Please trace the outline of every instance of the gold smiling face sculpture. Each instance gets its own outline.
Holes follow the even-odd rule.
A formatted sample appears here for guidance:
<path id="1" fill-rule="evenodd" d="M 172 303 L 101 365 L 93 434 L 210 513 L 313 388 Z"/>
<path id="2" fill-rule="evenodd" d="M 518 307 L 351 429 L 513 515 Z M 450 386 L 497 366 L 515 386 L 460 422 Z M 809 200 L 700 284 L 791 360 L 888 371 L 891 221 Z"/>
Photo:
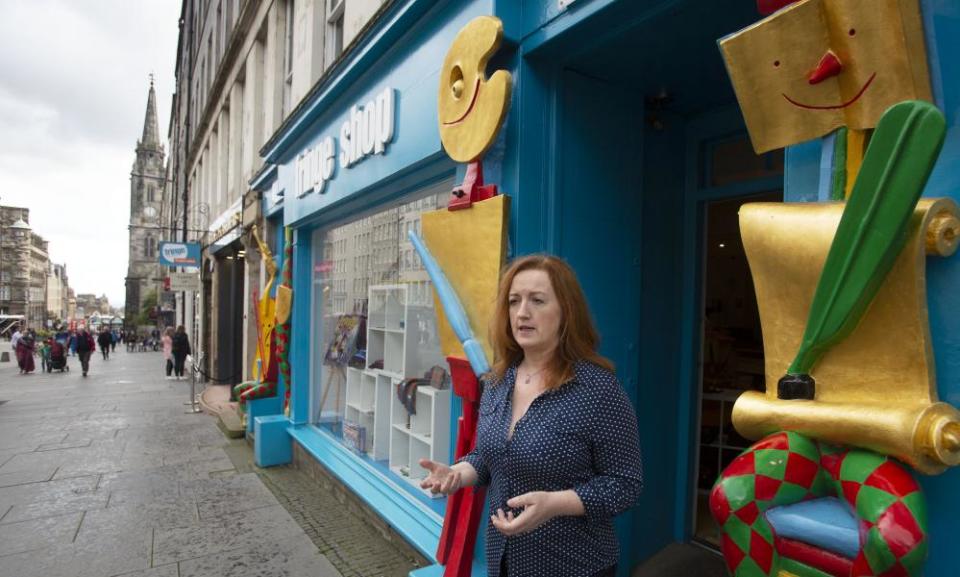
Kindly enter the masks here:
<path id="1" fill-rule="evenodd" d="M 457 35 L 449 49 L 440 73 L 440 82 L 438 98 L 438 112 L 441 141 L 449 156 L 455 161 L 466 163 L 480 159 L 493 143 L 508 110 L 511 92 L 511 74 L 500 69 L 487 80 L 485 70 L 487 62 L 500 46 L 503 30 L 501 20 L 490 16 L 481 16 L 468 23 Z"/>
<path id="2" fill-rule="evenodd" d="M 898 102 L 913 99 L 931 100 L 931 95 L 920 12 L 917 0 L 801 0 L 747 28 L 722 39 L 720 46 L 756 151 L 760 153 L 822 136 L 841 126 L 857 129 L 874 128 L 885 110 Z"/>

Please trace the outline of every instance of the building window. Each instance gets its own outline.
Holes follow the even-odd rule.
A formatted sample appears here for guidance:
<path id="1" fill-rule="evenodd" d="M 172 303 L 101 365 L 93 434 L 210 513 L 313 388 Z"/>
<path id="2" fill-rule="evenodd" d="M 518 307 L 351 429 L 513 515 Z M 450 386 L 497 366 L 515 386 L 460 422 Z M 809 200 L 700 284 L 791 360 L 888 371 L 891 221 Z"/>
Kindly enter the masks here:
<path id="1" fill-rule="evenodd" d="M 284 77 L 282 107 L 282 116 L 285 117 L 291 109 L 293 65 L 295 2 L 294 0 L 288 0 L 285 4 L 284 35 Z"/>
<path id="2" fill-rule="evenodd" d="M 327 0 L 327 67 L 331 66 L 342 55 L 343 49 L 345 0 Z"/>
<path id="3" fill-rule="evenodd" d="M 155 200 L 154 188 L 153 185 L 147 185 L 147 202 L 154 202 Z"/>
<path id="4" fill-rule="evenodd" d="M 0 300 L 10 301 L 11 297 L 11 287 L 7 286 L 2 286 L 0 289 Z"/>

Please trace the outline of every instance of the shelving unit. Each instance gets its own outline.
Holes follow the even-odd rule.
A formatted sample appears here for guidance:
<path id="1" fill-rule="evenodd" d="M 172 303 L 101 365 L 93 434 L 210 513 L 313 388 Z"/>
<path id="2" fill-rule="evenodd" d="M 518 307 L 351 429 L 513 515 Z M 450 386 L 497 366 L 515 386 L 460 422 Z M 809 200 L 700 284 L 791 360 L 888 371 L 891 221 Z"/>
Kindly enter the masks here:
<path id="1" fill-rule="evenodd" d="M 449 388 L 441 390 L 428 386 L 418 386 L 416 393 L 416 414 L 409 415 L 397 395 L 397 385 L 407 378 L 420 377 L 434 365 L 447 366 L 437 342 L 435 326 L 436 318 L 429 306 L 409 304 L 407 285 L 373 285 L 369 289 L 367 328 L 367 366 L 363 369 L 347 368 L 344 419 L 366 428 L 366 453 L 375 460 L 387 460 L 390 469 L 419 490 L 419 483 L 427 474 L 417 463 L 421 457 L 445 463 L 449 461 L 451 392 Z M 380 361 L 383 368 L 372 368 Z"/>
<path id="2" fill-rule="evenodd" d="M 409 414 L 396 394 L 391 396 L 390 469 L 419 489 L 419 482 L 428 474 L 418 463 L 421 458 L 447 463 L 449 458 L 450 389 L 439 390 L 428 386 L 419 386 L 416 392 L 416 414 Z M 424 491 L 432 497 L 439 497 L 429 493 Z"/>

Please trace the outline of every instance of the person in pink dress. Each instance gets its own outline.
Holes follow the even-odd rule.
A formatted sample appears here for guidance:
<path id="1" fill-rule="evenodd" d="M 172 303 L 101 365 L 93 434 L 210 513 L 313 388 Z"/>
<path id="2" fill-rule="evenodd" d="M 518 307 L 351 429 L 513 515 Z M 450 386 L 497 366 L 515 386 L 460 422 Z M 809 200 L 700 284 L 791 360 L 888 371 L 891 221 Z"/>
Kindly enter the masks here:
<path id="1" fill-rule="evenodd" d="M 165 373 L 166 371 L 166 379 L 170 380 L 173 378 L 172 373 L 174 368 L 172 348 L 173 350 L 173 336 L 174 332 L 172 327 L 167 327 L 165 330 L 161 339 L 163 355 L 166 362 Z"/>

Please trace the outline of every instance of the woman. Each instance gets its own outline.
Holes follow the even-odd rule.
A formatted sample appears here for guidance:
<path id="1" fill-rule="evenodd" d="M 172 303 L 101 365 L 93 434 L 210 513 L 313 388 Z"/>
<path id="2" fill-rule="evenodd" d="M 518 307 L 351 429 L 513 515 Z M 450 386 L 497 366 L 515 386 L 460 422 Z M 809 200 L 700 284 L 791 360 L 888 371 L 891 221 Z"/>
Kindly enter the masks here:
<path id="1" fill-rule="evenodd" d="M 185 359 L 191 352 L 188 336 L 183 325 L 179 325 L 175 333 L 172 338 L 172 353 L 174 357 L 174 371 L 177 381 L 183 378 Z"/>
<path id="2" fill-rule="evenodd" d="M 31 374 L 35 369 L 34 357 L 35 345 L 35 339 L 32 329 L 27 329 L 20 337 L 17 341 L 16 348 L 16 356 L 17 356 L 21 374 Z"/>
<path id="3" fill-rule="evenodd" d="M 166 379 L 173 379 L 172 374 L 174 366 L 172 352 L 174 331 L 172 327 L 167 327 L 163 333 L 162 344 L 163 355 L 166 362 L 166 366 L 165 370 L 166 374 Z"/>
<path id="4" fill-rule="evenodd" d="M 619 551 L 611 519 L 635 504 L 643 484 L 636 418 L 632 406 L 614 374 L 612 364 L 596 352 L 598 339 L 581 289 L 572 268 L 556 257 L 535 254 L 514 261 L 501 278 L 491 336 L 495 359 L 481 399 L 476 449 L 452 467 L 424 459 L 419 462 L 430 473 L 420 486 L 437 493 L 451 494 L 462 487 L 489 485 L 488 502 L 491 515 L 486 538 L 487 569 L 489 577 L 595 577 L 615 575 Z"/>

